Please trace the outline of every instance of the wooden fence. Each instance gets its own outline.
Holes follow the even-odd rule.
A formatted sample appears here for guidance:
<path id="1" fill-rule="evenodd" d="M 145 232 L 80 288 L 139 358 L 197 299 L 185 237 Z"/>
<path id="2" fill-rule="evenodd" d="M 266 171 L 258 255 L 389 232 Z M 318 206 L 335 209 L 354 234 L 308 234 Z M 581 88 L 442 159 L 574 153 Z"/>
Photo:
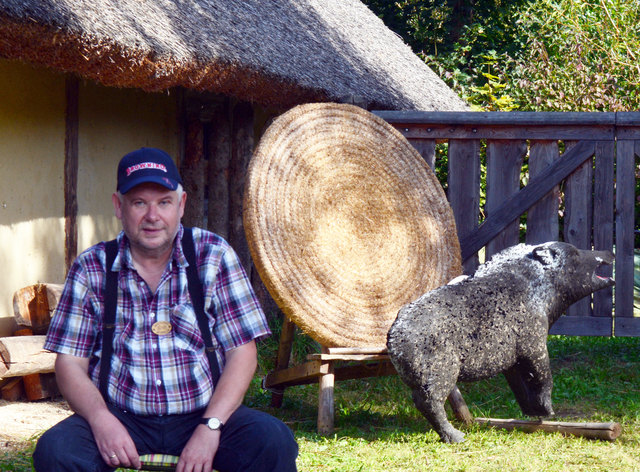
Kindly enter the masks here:
<path id="1" fill-rule="evenodd" d="M 379 111 L 375 113 L 393 125 L 409 139 L 433 169 L 439 143 L 446 143 L 446 155 L 448 159 L 447 194 L 455 216 L 466 273 L 472 272 L 479 263 L 479 252 L 483 247 L 486 258 L 504 248 L 520 242 L 535 244 L 552 240 L 562 240 L 581 247 L 615 252 L 615 288 L 602 290 L 576 303 L 551 329 L 553 334 L 640 336 L 640 317 L 634 317 L 634 217 L 636 160 L 640 154 L 640 113 L 428 112 Z M 485 200 L 481 206 L 481 186 L 487 190 Z"/>

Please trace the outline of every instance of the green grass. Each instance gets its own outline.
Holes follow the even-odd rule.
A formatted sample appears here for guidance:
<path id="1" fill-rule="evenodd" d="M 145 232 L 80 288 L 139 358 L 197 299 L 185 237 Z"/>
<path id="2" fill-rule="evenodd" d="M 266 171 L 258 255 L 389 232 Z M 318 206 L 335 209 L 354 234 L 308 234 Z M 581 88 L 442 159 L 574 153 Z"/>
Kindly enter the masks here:
<path id="1" fill-rule="evenodd" d="M 396 376 L 345 381 L 337 384 L 335 393 L 336 431 L 330 438 L 316 434 L 317 385 L 287 388 L 282 409 L 269 408 L 270 393 L 262 391 L 256 378 L 247 396 L 247 404 L 278 416 L 293 428 L 300 447 L 298 466 L 300 471 L 476 471 L 640 471 L 640 338 L 580 338 L 553 336 L 548 339 L 554 377 L 553 403 L 559 421 L 602 422 L 616 421 L 622 424 L 623 433 L 616 441 L 608 442 L 540 432 L 528 434 L 477 426 L 465 427 L 458 425 L 467 435 L 464 443 L 452 445 L 443 444 L 411 402 L 409 391 Z M 498 418 L 524 418 L 503 376 L 459 386 L 473 415 Z M 0 471 L 29 471 L 31 445 L 0 457 Z M 271 368 L 275 341 L 260 344 L 260 374 Z M 307 351 L 314 349 L 314 343 L 303 339 L 295 347 L 295 356 L 302 359 Z"/>

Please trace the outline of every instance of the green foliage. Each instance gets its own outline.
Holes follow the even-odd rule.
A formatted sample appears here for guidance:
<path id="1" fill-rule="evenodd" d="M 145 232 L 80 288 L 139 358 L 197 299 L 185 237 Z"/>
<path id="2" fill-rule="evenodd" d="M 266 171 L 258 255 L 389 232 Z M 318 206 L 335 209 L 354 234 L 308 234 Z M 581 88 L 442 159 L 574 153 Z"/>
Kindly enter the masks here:
<path id="1" fill-rule="evenodd" d="M 513 90 L 521 109 L 530 110 L 576 111 L 626 111 L 640 109 L 640 2 L 633 0 L 536 0 L 521 12 L 517 25 L 526 47 L 513 58 Z"/>
<path id="2" fill-rule="evenodd" d="M 366 4 L 409 44 L 451 87 L 478 109 L 493 111 L 525 110 L 546 111 L 616 111 L 640 109 L 640 3 L 636 0 L 453 0 L 442 2 L 431 0 L 408 0 L 391 2 L 383 0 L 365 0 Z"/>

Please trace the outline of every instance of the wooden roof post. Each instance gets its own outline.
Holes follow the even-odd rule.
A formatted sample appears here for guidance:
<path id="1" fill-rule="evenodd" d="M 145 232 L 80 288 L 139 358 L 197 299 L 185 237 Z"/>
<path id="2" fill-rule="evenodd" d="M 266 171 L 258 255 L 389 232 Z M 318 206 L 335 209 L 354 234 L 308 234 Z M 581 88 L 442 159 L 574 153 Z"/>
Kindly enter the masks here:
<path id="1" fill-rule="evenodd" d="M 64 172 L 64 198 L 65 206 L 64 210 L 65 222 L 65 265 L 67 273 L 77 255 L 77 242 L 78 238 L 77 221 L 78 206 L 77 201 L 78 152 L 78 123 L 79 79 L 73 76 L 67 76 L 65 83 L 65 94 L 66 98 L 65 113 L 65 149 Z"/>

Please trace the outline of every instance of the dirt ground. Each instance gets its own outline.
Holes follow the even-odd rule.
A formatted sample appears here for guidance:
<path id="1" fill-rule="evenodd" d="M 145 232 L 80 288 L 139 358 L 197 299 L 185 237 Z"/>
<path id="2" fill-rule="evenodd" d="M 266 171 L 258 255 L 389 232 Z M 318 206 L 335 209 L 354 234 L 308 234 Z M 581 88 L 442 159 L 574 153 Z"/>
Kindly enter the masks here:
<path id="1" fill-rule="evenodd" d="M 15 401 L 11 402 L 0 399 L 0 452 L 24 447 L 30 440 L 61 420 L 72 414 L 67 404 L 60 396 L 51 400 L 45 400 L 29 402 L 25 401 Z"/>

